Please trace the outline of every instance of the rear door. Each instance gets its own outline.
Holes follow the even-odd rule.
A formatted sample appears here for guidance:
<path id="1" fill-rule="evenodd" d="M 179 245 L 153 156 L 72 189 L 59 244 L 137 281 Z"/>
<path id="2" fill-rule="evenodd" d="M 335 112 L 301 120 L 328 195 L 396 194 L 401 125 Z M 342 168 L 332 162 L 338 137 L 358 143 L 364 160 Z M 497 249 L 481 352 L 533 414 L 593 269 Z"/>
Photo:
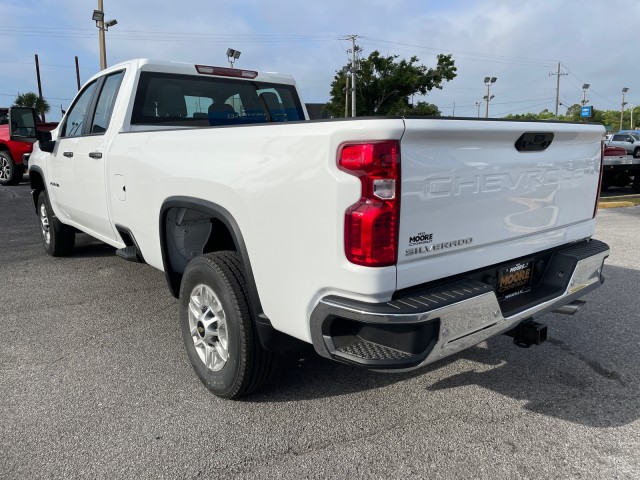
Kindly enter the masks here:
<path id="1" fill-rule="evenodd" d="M 508 260 L 590 236 L 593 229 L 592 221 L 600 173 L 602 126 L 552 123 L 502 122 L 406 119 L 406 130 L 401 143 L 401 213 L 398 264 L 398 289 Z M 520 138 L 529 138 L 523 146 L 521 139 L 519 150 L 516 145 Z M 534 137 L 521 137 L 526 133 L 535 133 Z"/>

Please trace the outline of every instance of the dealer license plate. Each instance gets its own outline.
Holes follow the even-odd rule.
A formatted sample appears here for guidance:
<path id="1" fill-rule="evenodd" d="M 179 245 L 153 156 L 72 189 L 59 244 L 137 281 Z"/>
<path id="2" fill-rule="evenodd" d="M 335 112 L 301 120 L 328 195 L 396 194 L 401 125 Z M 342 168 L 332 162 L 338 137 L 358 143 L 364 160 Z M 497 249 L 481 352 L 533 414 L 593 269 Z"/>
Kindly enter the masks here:
<path id="1" fill-rule="evenodd" d="M 497 286 L 498 296 L 502 298 L 509 296 L 513 296 L 526 291 L 530 289 L 532 280 L 533 260 L 528 260 L 499 269 L 498 276 L 498 284 Z"/>

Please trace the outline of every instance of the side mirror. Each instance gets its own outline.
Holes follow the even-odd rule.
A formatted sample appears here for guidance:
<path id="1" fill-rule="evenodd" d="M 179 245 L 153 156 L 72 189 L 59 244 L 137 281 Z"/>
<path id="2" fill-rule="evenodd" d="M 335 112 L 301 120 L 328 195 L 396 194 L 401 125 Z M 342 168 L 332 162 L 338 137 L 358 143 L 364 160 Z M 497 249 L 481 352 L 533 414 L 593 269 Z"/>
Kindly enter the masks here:
<path id="1" fill-rule="evenodd" d="M 49 131 L 39 131 L 36 129 L 37 119 L 34 109 L 26 107 L 13 107 L 9 109 L 10 140 L 15 141 L 19 141 L 31 143 L 38 141 L 40 149 L 49 153 L 53 152 L 55 144 Z"/>

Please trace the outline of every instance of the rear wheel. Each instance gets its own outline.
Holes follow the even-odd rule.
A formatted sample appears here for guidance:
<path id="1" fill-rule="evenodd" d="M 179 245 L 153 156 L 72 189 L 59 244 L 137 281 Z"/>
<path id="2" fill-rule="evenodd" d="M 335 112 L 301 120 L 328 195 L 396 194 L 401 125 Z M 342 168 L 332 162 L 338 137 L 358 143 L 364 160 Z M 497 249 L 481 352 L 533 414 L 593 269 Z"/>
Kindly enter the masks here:
<path id="1" fill-rule="evenodd" d="M 633 157 L 636 158 L 640 158 L 640 147 L 637 147 L 633 152 Z"/>
<path id="2" fill-rule="evenodd" d="M 266 382 L 272 370 L 272 354 L 263 349 L 257 336 L 248 299 L 243 269 L 236 252 L 216 252 L 197 257 L 188 264 L 182 279 L 179 300 L 180 323 L 183 339 L 189 360 L 199 378 L 210 391 L 222 398 L 237 399 L 258 389 Z"/>
<path id="3" fill-rule="evenodd" d="M 46 191 L 42 191 L 39 196 L 37 209 L 40 222 L 43 244 L 47 253 L 53 256 L 64 256 L 70 254 L 73 250 L 75 242 L 75 231 L 70 227 L 61 223 L 52 210 Z"/>
<path id="4" fill-rule="evenodd" d="M 5 151 L 0 151 L 0 185 L 4 185 L 6 186 L 18 184 L 23 177 L 24 169 L 21 165 L 15 165 L 10 153 Z"/>

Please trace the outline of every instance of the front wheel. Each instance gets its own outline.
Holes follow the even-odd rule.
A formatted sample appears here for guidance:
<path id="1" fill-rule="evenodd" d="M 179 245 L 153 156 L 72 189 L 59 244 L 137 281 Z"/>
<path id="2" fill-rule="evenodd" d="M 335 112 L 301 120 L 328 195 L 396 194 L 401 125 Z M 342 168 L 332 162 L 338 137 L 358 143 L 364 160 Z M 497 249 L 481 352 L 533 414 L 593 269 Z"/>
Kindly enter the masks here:
<path id="1" fill-rule="evenodd" d="M 196 257 L 187 266 L 182 279 L 179 298 L 179 311 L 181 331 L 189 360 L 198 377 L 211 392 L 222 398 L 237 399 L 259 389 L 269 377 L 272 369 L 272 354 L 263 349 L 257 336 L 247 295 L 244 272 L 236 252 L 215 252 Z"/>
<path id="2" fill-rule="evenodd" d="M 70 227 L 64 224 L 57 218 L 53 212 L 46 190 L 39 193 L 37 210 L 40 222 L 43 244 L 48 254 L 52 256 L 62 256 L 70 254 L 74 248 L 75 240 L 75 231 Z"/>
<path id="3" fill-rule="evenodd" d="M 9 152 L 4 151 L 0 151 L 0 185 L 8 186 L 17 184 L 21 181 L 24 171 L 24 166 L 14 164 L 13 160 Z"/>

